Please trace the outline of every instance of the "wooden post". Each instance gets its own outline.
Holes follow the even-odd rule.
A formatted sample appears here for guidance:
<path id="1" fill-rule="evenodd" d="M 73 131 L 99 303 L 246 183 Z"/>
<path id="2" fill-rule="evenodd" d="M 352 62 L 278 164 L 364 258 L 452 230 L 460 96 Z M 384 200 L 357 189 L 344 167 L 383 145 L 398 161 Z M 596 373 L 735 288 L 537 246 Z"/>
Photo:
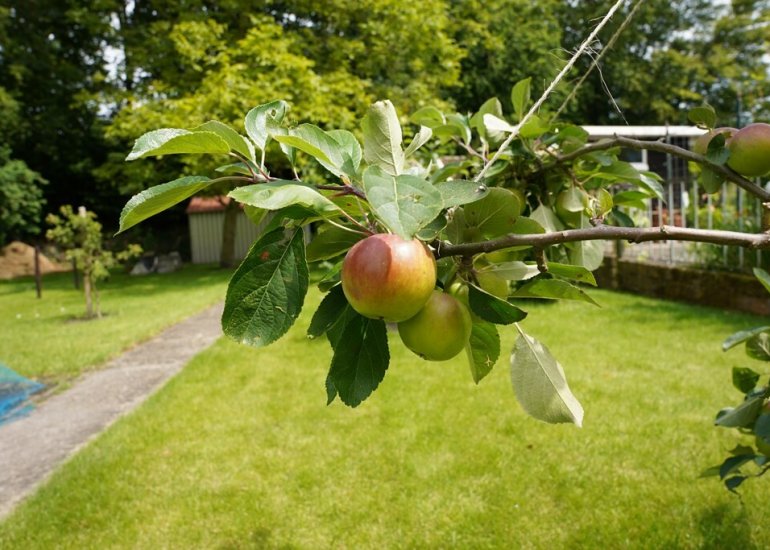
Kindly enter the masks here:
<path id="1" fill-rule="evenodd" d="M 40 266 L 40 245 L 36 243 L 34 249 L 34 268 L 37 298 L 41 300 L 42 292 L 42 280 Z"/>

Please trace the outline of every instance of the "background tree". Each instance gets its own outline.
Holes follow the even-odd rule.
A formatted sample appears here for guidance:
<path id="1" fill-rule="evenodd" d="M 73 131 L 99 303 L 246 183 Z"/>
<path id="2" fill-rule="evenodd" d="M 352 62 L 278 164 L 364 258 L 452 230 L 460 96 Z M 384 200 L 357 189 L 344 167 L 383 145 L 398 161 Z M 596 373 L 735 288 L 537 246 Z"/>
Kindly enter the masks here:
<path id="1" fill-rule="evenodd" d="M 115 253 L 104 248 L 102 230 L 102 225 L 97 221 L 94 213 L 80 207 L 78 212 L 74 212 L 70 205 L 65 205 L 60 208 L 60 215 L 49 214 L 45 220 L 53 227 L 46 232 L 46 237 L 64 249 L 67 260 L 71 261 L 83 273 L 83 285 L 86 309 L 85 318 L 101 317 L 101 310 L 97 282 L 108 277 L 110 268 L 114 267 L 120 262 L 128 260 L 141 254 L 141 247 L 132 243 L 123 251 Z"/>

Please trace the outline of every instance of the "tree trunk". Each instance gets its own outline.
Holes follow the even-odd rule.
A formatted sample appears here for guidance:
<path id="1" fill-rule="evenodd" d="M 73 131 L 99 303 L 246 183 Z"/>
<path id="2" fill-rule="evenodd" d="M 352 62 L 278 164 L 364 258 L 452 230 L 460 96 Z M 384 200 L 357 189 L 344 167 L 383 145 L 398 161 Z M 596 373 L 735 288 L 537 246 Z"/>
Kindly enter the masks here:
<path id="1" fill-rule="evenodd" d="M 83 285 L 85 298 L 86 308 L 86 318 L 92 318 L 94 314 L 93 313 L 92 288 L 92 283 L 90 275 L 88 271 L 84 269 L 83 278 Z"/>
<path id="2" fill-rule="evenodd" d="M 229 268 L 234 267 L 236 263 L 235 254 L 236 229 L 237 217 L 239 210 L 238 202 L 231 200 L 225 204 L 223 228 L 222 248 L 220 258 L 220 267 Z"/>

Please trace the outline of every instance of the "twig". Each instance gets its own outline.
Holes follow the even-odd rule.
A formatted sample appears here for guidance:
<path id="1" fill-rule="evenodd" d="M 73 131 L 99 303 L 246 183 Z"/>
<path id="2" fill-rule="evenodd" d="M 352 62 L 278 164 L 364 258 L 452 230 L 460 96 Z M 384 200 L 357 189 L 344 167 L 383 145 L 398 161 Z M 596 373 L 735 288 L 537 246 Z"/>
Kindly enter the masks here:
<path id="1" fill-rule="evenodd" d="M 722 176 L 765 202 L 770 202 L 770 193 L 764 189 L 725 166 L 713 163 L 706 157 L 680 147 L 660 141 L 639 140 L 616 135 L 612 138 L 592 143 L 566 154 L 556 156 L 557 162 L 566 163 L 592 152 L 609 149 L 617 146 L 639 150 L 648 150 L 660 152 L 698 163 L 707 167 L 714 172 Z"/>
<path id="2" fill-rule="evenodd" d="M 315 188 L 320 190 L 335 191 L 343 195 L 354 195 L 362 200 L 366 200 L 366 197 L 363 191 L 352 186 L 348 185 L 315 185 Z"/>
<path id="3" fill-rule="evenodd" d="M 466 256 L 490 252 L 506 248 L 525 245 L 542 248 L 563 243 L 594 240 L 624 240 L 634 243 L 653 241 L 680 241 L 739 246 L 751 249 L 770 249 L 770 234 L 752 234 L 730 231 L 700 229 L 671 226 L 666 225 L 648 228 L 633 228 L 602 225 L 590 228 L 575 229 L 539 234 L 510 234 L 493 240 L 471 243 L 453 244 L 443 241 L 440 247 L 436 247 L 436 258 L 455 256 Z"/>

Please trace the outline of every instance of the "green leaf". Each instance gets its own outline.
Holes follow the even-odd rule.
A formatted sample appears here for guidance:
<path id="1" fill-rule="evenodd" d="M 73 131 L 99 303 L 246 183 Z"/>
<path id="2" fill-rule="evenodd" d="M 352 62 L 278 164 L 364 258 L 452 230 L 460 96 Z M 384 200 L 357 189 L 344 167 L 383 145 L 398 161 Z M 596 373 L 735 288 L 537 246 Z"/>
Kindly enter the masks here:
<path id="1" fill-rule="evenodd" d="M 365 237 L 363 234 L 346 230 L 334 225 L 327 225 L 323 230 L 319 230 L 311 242 L 306 246 L 307 262 L 314 262 L 333 258 L 345 252 L 357 242 Z"/>
<path id="2" fill-rule="evenodd" d="M 725 180 L 724 176 L 721 175 L 706 167 L 702 167 L 698 181 L 700 185 L 706 193 L 713 194 L 720 191 Z"/>
<path id="3" fill-rule="evenodd" d="M 322 335 L 334 325 L 350 307 L 344 295 L 341 285 L 337 285 L 330 290 L 323 299 L 313 316 L 307 331 L 308 337 L 315 338 Z"/>
<path id="4" fill-rule="evenodd" d="M 331 384 L 344 403 L 351 407 L 356 407 L 372 393 L 383 379 L 389 363 L 389 355 L 386 326 L 384 321 L 366 318 L 356 314 L 346 318 L 339 337 L 335 339 L 333 356 L 327 382 L 327 395 L 331 395 L 328 385 Z"/>
<path id="5" fill-rule="evenodd" d="M 759 415 L 754 427 L 754 431 L 755 435 L 770 443 L 770 413 L 765 413 Z"/>
<path id="6" fill-rule="evenodd" d="M 517 128 L 501 118 L 489 113 L 483 114 L 483 123 L 487 132 L 497 135 L 504 133 L 512 133 L 518 130 Z"/>
<path id="7" fill-rule="evenodd" d="M 597 190 L 597 194 L 594 205 L 593 211 L 594 217 L 601 217 L 611 211 L 614 205 L 613 198 L 611 194 L 604 188 L 600 188 Z"/>
<path id="8" fill-rule="evenodd" d="M 757 267 L 753 267 L 753 272 L 755 276 L 768 292 L 770 292 L 770 274 L 763 269 Z"/>
<path id="9" fill-rule="evenodd" d="M 747 476 L 734 476 L 729 478 L 724 481 L 725 487 L 730 491 L 737 494 L 736 490 L 747 478 Z"/>
<path id="10" fill-rule="evenodd" d="M 573 285 L 566 281 L 555 279 L 539 279 L 525 284 L 516 291 L 512 296 L 516 298 L 538 298 L 553 299 L 574 300 L 587 302 L 594 305 L 599 306 L 590 296 L 581 289 Z"/>
<path id="11" fill-rule="evenodd" d="M 389 230 L 407 240 L 412 239 L 417 232 L 434 220 L 443 209 L 441 194 L 432 183 L 415 176 L 407 175 L 394 176 L 387 173 L 377 166 L 371 166 L 364 171 L 363 180 L 366 196 L 377 217 Z"/>
<path id="12" fill-rule="evenodd" d="M 364 158 L 370 165 L 379 167 L 386 173 L 394 176 L 398 175 L 403 171 L 404 159 L 404 153 L 401 146 L 402 142 L 402 130 L 394 106 L 389 100 L 377 102 L 371 106 L 362 121 L 362 126 L 364 141 Z"/>
<path id="13" fill-rule="evenodd" d="M 539 270 L 535 264 L 530 264 L 520 261 L 512 261 L 494 264 L 488 268 L 484 268 L 482 272 L 489 272 L 494 273 L 507 280 L 514 281 L 527 280 L 539 274 Z"/>
<path id="14" fill-rule="evenodd" d="M 331 130 L 325 133 L 331 137 L 339 144 L 342 155 L 342 163 L 341 168 L 344 173 L 351 177 L 355 177 L 359 169 L 363 155 L 361 145 L 353 134 L 346 130 Z"/>
<path id="15" fill-rule="evenodd" d="M 476 129 L 481 139 L 487 141 L 500 141 L 506 137 L 499 132 L 489 132 L 484 122 L 485 115 L 492 115 L 497 119 L 502 120 L 503 113 L 501 104 L 498 99 L 493 97 L 483 103 L 479 109 L 469 120 L 470 127 Z"/>
<path id="16" fill-rule="evenodd" d="M 238 153 L 252 162 L 256 162 L 256 158 L 254 146 L 251 142 L 228 125 L 218 121 L 213 120 L 205 123 L 193 129 L 193 132 L 208 131 L 216 134 L 226 142 L 231 150 Z"/>
<path id="17" fill-rule="evenodd" d="M 573 423 L 581 427 L 584 413 L 582 407 L 568 386 L 563 368 L 542 343 L 527 335 L 519 328 L 520 334 L 516 341 L 511 357 L 511 380 L 517 399 L 527 413 L 539 420 L 550 423 Z"/>
<path id="18" fill-rule="evenodd" d="M 410 119 L 412 123 L 433 129 L 446 123 L 446 119 L 441 111 L 435 107 L 431 106 L 427 106 L 420 109 L 411 115 Z"/>
<path id="19" fill-rule="evenodd" d="M 770 361 L 770 333 L 762 332 L 753 336 L 746 341 L 746 354 L 755 359 L 765 361 Z"/>
<path id="20" fill-rule="evenodd" d="M 551 130 L 551 125 L 546 121 L 536 115 L 532 115 L 525 124 L 520 127 L 519 134 L 520 136 L 526 138 L 536 138 L 541 136 Z"/>
<path id="21" fill-rule="evenodd" d="M 488 293 L 474 285 L 469 285 L 469 304 L 473 313 L 482 319 L 491 323 L 507 325 L 524 319 L 527 315 L 527 313 L 505 300 L 499 298 Z"/>
<path id="22" fill-rule="evenodd" d="M 145 157 L 175 154 L 227 154 L 231 150 L 227 142 L 214 132 L 196 132 L 180 129 L 170 129 L 166 128 L 148 132 L 136 140 L 133 149 L 125 160 L 130 161 Z"/>
<path id="23" fill-rule="evenodd" d="M 188 176 L 149 188 L 132 197 L 125 205 L 120 216 L 120 225 L 118 234 L 148 218 L 190 197 L 199 191 L 209 186 L 215 181 L 203 176 Z"/>
<path id="24" fill-rule="evenodd" d="M 732 382 L 735 388 L 744 393 L 748 393 L 755 388 L 760 377 L 760 374 L 747 367 L 734 367 L 732 370 Z"/>
<path id="25" fill-rule="evenodd" d="M 264 151 L 270 138 L 270 133 L 267 126 L 272 125 L 278 126 L 282 122 L 288 109 L 288 104 L 284 101 L 278 100 L 257 106 L 248 112 L 245 119 L 245 127 L 247 134 L 260 150 Z"/>
<path id="26" fill-rule="evenodd" d="M 763 396 L 759 395 L 747 399 L 737 407 L 724 410 L 719 413 L 715 421 L 716 425 L 729 428 L 736 427 L 749 427 L 753 425 L 761 409 L 763 402 Z"/>
<path id="27" fill-rule="evenodd" d="M 688 119 L 694 124 L 701 128 L 708 129 L 714 128 L 716 121 L 716 114 L 714 109 L 708 104 L 690 109 L 688 113 Z"/>
<path id="28" fill-rule="evenodd" d="M 560 219 L 558 218 L 550 207 L 549 207 L 542 204 L 530 214 L 530 218 L 535 221 L 549 233 L 559 231 L 564 229 L 564 226 Z"/>
<path id="29" fill-rule="evenodd" d="M 765 332 L 770 332 L 770 326 L 761 326 L 735 333 L 729 337 L 723 342 L 722 347 L 723 351 L 726 351 L 737 345 L 746 341 L 758 334 Z"/>
<path id="30" fill-rule="evenodd" d="M 719 476 L 723 479 L 732 473 L 738 471 L 740 467 L 754 459 L 754 453 L 734 456 L 727 458 L 720 467 Z"/>
<path id="31" fill-rule="evenodd" d="M 596 287 L 597 283 L 591 271 L 583 267 L 569 264 L 564 264 L 553 262 L 549 262 L 547 265 L 549 273 L 579 282 L 589 284 Z"/>
<path id="32" fill-rule="evenodd" d="M 476 227 L 485 238 L 493 238 L 513 232 L 513 227 L 523 209 L 520 198 L 508 189 L 497 187 L 489 188 L 488 194 L 480 200 L 468 204 L 464 209 L 466 222 L 468 226 Z"/>
<path id="33" fill-rule="evenodd" d="M 355 168 L 350 158 L 346 166 L 346 158 L 343 154 L 343 146 L 336 139 L 319 128 L 311 124 L 303 124 L 290 130 L 288 135 L 273 135 L 274 139 L 280 143 L 291 146 L 312 156 L 325 168 L 334 175 L 339 177 L 345 174 L 355 178 Z M 350 170 L 353 174 L 347 174 Z"/>
<path id="34" fill-rule="evenodd" d="M 470 181 L 458 180 L 450 180 L 437 184 L 436 187 L 442 196 L 444 207 L 449 208 L 459 206 L 473 202 L 483 198 L 489 193 L 489 188 L 485 185 Z"/>
<path id="35" fill-rule="evenodd" d="M 720 133 L 710 140 L 707 147 L 706 158 L 715 164 L 720 165 L 724 165 L 729 158 L 731 153 L 726 147 L 726 143 L 725 134 Z"/>
<path id="36" fill-rule="evenodd" d="M 270 182 L 250 185 L 239 187 L 230 192 L 228 196 L 246 205 L 273 211 L 296 205 L 301 206 L 322 217 L 341 213 L 341 209 L 335 204 L 311 186 L 293 181 L 283 180 L 275 180 Z"/>
<path id="37" fill-rule="evenodd" d="M 404 157 L 408 158 L 412 155 L 421 147 L 430 140 L 433 134 L 432 129 L 426 126 L 421 126 L 419 131 L 415 135 L 407 148 L 404 152 Z"/>
<path id="38" fill-rule="evenodd" d="M 308 276 L 302 228 L 297 228 L 287 240 L 283 229 L 278 229 L 262 236 L 252 247 L 247 256 L 233 275 L 228 287 L 222 319 L 222 327 L 225 334 L 238 342 L 256 347 L 266 346 L 284 335 L 295 321 L 301 311 L 308 286 Z"/>
<path id="39" fill-rule="evenodd" d="M 524 117 L 531 99 L 531 76 L 517 82 L 513 87 L 511 93 L 511 100 L 514 112 L 519 121 Z"/>
<path id="40" fill-rule="evenodd" d="M 249 168 L 246 163 L 242 162 L 238 162 L 220 166 L 214 169 L 216 172 L 224 174 L 235 174 L 250 177 L 253 175 L 249 170 Z"/>
<path id="41" fill-rule="evenodd" d="M 475 319 L 472 325 L 471 334 L 469 340 L 466 344 L 465 348 L 474 382 L 478 384 L 486 375 L 490 373 L 500 355 L 500 340 L 496 325 L 479 319 Z"/>
<path id="42" fill-rule="evenodd" d="M 432 241 L 437 238 L 442 231 L 446 228 L 448 221 L 444 213 L 441 213 L 433 220 L 418 231 L 416 237 L 420 240 L 427 242 Z"/>

